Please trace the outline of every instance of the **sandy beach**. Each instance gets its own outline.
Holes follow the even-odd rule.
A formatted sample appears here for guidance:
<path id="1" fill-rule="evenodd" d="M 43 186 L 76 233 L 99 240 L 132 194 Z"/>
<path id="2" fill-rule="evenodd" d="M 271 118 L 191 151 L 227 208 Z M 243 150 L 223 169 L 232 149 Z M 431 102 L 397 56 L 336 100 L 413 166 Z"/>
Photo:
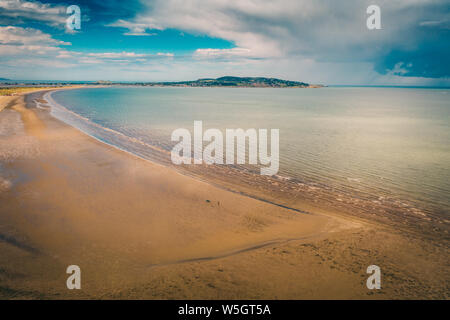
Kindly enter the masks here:
<path id="1" fill-rule="evenodd" d="M 352 215 L 329 204 L 325 205 L 296 202 L 294 207 L 304 209 L 305 213 L 279 206 L 218 187 L 214 176 L 204 182 L 171 169 L 139 158 L 102 143 L 52 117 L 47 107 L 37 108 L 33 100 L 41 99 L 45 91 L 0 98 L 0 298 L 12 299 L 117 299 L 374 299 L 403 298 L 448 299 L 450 282 L 448 241 L 421 236 L 418 232 L 356 214 Z M 66 267 L 74 264 L 80 266 L 82 273 L 82 290 L 68 290 L 66 286 Z M 366 267 L 374 264 L 380 266 L 382 273 L 382 290 L 368 290 L 366 286 Z M 272 195 L 270 201 L 276 203 L 277 199 Z"/>

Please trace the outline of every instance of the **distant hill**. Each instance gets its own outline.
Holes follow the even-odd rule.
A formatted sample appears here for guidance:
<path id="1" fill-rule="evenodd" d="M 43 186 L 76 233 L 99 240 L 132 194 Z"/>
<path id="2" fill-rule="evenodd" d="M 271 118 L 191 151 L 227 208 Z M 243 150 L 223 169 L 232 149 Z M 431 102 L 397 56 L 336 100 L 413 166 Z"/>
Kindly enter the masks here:
<path id="1" fill-rule="evenodd" d="M 193 81 L 169 82 L 164 82 L 154 83 L 154 85 L 171 86 L 203 87 L 266 87 L 283 88 L 287 87 L 292 88 L 302 88 L 311 87 L 311 85 L 307 83 L 295 81 L 283 80 L 275 78 L 253 77 L 243 77 L 225 76 L 216 79 L 212 79 L 206 78 Z"/>
<path id="2" fill-rule="evenodd" d="M 24 81 L 19 84 L 26 86 L 51 85 L 60 86 L 76 84 L 81 85 L 94 86 L 98 85 L 105 86 L 151 86 L 190 87 L 234 87 L 257 88 L 313 88 L 324 87 L 321 85 L 312 85 L 304 82 L 285 80 L 275 78 L 255 77 L 245 77 L 226 76 L 215 79 L 211 78 L 204 78 L 192 81 L 168 82 L 126 82 L 102 80 L 96 81 L 36 81 Z M 0 81 L 8 81 L 8 79 L 0 78 Z"/>
<path id="3" fill-rule="evenodd" d="M 113 82 L 108 80 L 99 80 L 94 82 L 93 83 L 93 84 L 106 85 L 113 84 Z"/>

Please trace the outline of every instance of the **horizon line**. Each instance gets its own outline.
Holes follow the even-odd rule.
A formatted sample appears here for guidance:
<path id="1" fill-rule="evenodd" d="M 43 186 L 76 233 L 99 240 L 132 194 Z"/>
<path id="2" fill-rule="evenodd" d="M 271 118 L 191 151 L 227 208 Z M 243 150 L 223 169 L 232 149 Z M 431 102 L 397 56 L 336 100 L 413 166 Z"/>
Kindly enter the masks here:
<path id="1" fill-rule="evenodd" d="M 54 82 L 57 83 L 87 83 L 106 82 L 118 84 L 125 83 L 150 83 L 148 84 L 155 83 L 172 82 L 174 83 L 179 82 L 194 81 L 202 79 L 217 79 L 215 78 L 200 78 L 195 80 L 181 80 L 171 81 L 167 80 L 159 81 L 147 81 L 125 80 L 58 80 L 54 79 L 50 80 L 23 79 L 10 79 L 0 80 L 0 85 L 4 84 L 8 84 L 8 82 L 25 82 L 48 83 Z M 308 84 L 317 85 L 321 85 L 325 87 L 387 87 L 396 88 L 394 87 L 403 88 L 435 88 L 450 89 L 450 86 L 428 85 L 401 85 L 379 84 L 325 84 L 311 83 L 307 82 Z M 242 78 L 271 78 L 278 79 L 286 81 L 290 81 L 303 82 L 298 80 L 287 80 L 278 78 L 270 77 L 252 77 L 239 77 Z"/>

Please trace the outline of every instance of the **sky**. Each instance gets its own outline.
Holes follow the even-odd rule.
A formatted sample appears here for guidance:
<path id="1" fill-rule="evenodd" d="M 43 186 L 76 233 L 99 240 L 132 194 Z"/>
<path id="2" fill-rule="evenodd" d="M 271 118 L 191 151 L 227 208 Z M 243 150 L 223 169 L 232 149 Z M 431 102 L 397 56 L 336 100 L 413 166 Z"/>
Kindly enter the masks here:
<path id="1" fill-rule="evenodd" d="M 225 76 L 262 76 L 329 85 L 361 85 L 450 86 L 450 0 L 274 0 L 270 1 L 260 0 L 78 0 L 58 1 L 0 0 L 0 77 L 21 80 L 47 80 L 176 81 Z M 66 27 L 67 9 L 71 5 L 79 6 L 81 14 L 81 28 L 77 31 Z M 367 13 L 369 5 L 377 5 L 380 9 L 381 29 L 368 29 L 366 21 L 372 15 Z"/>

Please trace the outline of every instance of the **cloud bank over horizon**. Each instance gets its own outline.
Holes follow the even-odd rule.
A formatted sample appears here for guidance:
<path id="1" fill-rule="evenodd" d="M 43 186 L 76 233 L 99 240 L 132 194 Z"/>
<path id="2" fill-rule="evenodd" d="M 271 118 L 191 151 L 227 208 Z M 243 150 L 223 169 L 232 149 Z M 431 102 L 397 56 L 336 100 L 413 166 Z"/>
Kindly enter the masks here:
<path id="1" fill-rule="evenodd" d="M 185 80 L 202 77 L 216 77 L 225 75 L 248 76 L 266 76 L 324 84 L 393 85 L 419 85 L 450 86 L 450 7 L 447 0 L 380 0 L 376 1 L 354 0 L 342 2 L 327 0 L 277 0 L 269 2 L 257 0 L 207 1 L 196 0 L 112 1 L 73 1 L 69 4 L 79 4 L 83 16 L 81 31 L 69 32 L 65 27 L 67 2 L 51 1 L 2 0 L 0 4 L 0 71 L 2 77 L 40 79 L 44 76 L 48 79 L 75 80 L 117 80 L 140 81 Z M 374 3 L 381 8 L 381 30 L 369 30 L 366 25 L 366 8 Z"/>

